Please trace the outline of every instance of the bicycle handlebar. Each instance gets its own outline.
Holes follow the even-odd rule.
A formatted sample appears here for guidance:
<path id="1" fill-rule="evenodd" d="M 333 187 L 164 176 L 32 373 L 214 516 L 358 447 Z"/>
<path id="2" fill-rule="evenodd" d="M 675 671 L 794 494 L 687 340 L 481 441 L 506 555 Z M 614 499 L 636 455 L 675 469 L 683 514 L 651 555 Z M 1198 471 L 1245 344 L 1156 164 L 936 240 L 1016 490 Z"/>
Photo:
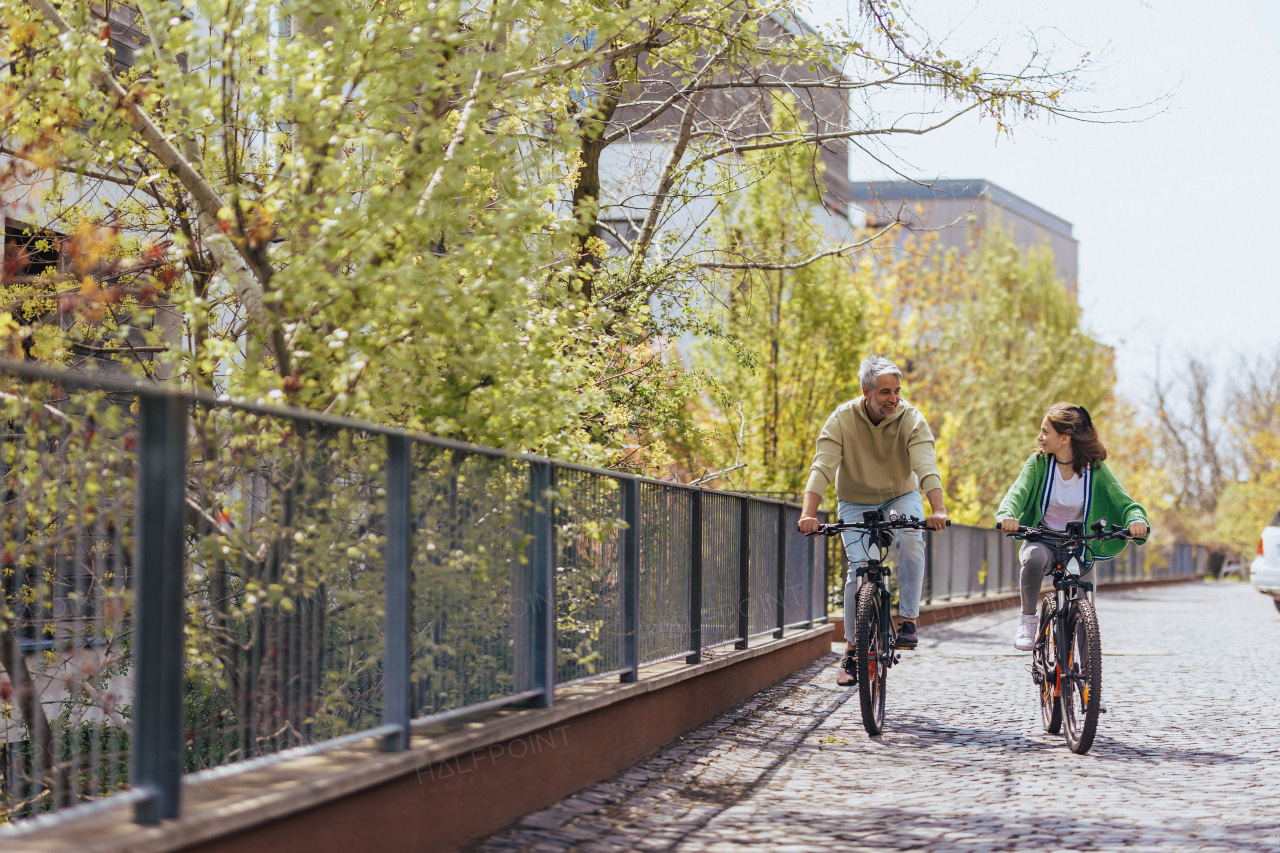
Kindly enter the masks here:
<path id="1" fill-rule="evenodd" d="M 807 536 L 818 534 L 832 537 L 846 530 L 859 530 L 868 532 L 901 529 L 911 529 L 922 530 L 929 529 L 926 521 L 912 516 L 897 516 L 881 521 L 873 521 L 835 522 L 819 524 L 818 530 L 812 533 L 803 533 Z M 951 526 L 951 519 L 946 519 L 946 526 Z"/>
<path id="2" fill-rule="evenodd" d="M 1010 537 L 1026 541 L 1040 541 L 1045 539 L 1062 542 L 1075 541 L 1084 542 L 1122 539 L 1131 540 L 1145 537 L 1134 536 L 1128 532 L 1127 527 L 1104 529 L 1107 525 L 1104 518 L 1094 524 L 1094 533 L 1058 531 L 1050 528 L 1019 526 L 1016 532 L 1001 531 L 999 521 L 995 525 L 995 529 L 1005 533 Z M 1152 534 L 1148 526 L 1147 538 Z"/>

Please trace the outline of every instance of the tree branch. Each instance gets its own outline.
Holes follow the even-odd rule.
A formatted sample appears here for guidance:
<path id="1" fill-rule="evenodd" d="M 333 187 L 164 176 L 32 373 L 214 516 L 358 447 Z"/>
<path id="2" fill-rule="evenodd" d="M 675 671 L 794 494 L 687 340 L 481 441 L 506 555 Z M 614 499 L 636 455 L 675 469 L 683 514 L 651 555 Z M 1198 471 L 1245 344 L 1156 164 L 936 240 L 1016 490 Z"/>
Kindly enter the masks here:
<path id="1" fill-rule="evenodd" d="M 672 152 L 665 165 L 654 197 L 632 254 L 633 262 L 640 262 L 645 257 L 656 232 L 658 219 L 668 197 L 676 176 L 676 169 L 684 155 L 692 134 L 692 129 L 700 96 L 695 94 L 690 99 L 686 107 Z"/>
<path id="2" fill-rule="evenodd" d="M 700 263 L 696 266 L 705 269 L 734 270 L 786 271 L 801 269 L 825 257 L 842 256 L 846 253 L 867 246 L 900 224 L 894 221 L 872 235 L 855 243 L 847 243 L 818 252 L 800 261 L 789 263 L 753 262 L 737 263 L 707 262 Z"/>
<path id="3" fill-rule="evenodd" d="M 195 202 L 203 236 L 210 250 L 223 269 L 237 296 L 262 329 L 264 336 L 270 337 L 273 323 L 263 301 L 264 290 L 249 264 L 222 230 L 217 214 L 226 206 L 225 202 L 189 160 L 141 108 L 115 77 L 99 62 L 89 61 L 88 67 L 95 84 L 116 98 L 118 108 L 123 111 L 130 125 L 141 137 L 156 158 L 179 180 Z M 49 0 L 29 0 L 30 4 L 62 35 L 72 34 L 73 30 Z M 275 353 L 278 359 L 286 357 L 284 353 Z"/>

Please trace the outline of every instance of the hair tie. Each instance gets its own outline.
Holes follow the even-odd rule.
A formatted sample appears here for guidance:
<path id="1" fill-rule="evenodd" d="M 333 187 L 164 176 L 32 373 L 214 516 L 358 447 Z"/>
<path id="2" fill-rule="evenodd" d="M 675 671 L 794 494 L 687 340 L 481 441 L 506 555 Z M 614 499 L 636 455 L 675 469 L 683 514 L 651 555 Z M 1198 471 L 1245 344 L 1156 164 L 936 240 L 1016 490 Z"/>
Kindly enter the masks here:
<path id="1" fill-rule="evenodd" d="M 1083 421 L 1083 427 L 1086 431 L 1091 428 L 1092 424 L 1091 416 L 1085 407 L 1081 406 L 1075 406 L 1081 416 Z"/>

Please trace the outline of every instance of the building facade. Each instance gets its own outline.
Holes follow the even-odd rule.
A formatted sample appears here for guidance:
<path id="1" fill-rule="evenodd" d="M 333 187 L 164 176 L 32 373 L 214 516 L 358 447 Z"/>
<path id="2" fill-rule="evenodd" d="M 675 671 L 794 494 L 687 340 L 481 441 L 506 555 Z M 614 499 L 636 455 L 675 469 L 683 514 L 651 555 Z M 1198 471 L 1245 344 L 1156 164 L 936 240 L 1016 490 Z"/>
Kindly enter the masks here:
<path id="1" fill-rule="evenodd" d="M 981 232 L 999 222 L 1021 248 L 1046 246 L 1054 252 L 1059 277 L 1070 294 L 1076 296 L 1078 283 L 1078 242 L 1074 237 L 1071 223 L 986 180 L 968 180 L 850 182 L 850 205 L 865 212 L 867 227 L 879 229 L 893 222 L 901 223 L 906 232 L 935 231 L 943 248 L 954 248 L 964 253 Z"/>

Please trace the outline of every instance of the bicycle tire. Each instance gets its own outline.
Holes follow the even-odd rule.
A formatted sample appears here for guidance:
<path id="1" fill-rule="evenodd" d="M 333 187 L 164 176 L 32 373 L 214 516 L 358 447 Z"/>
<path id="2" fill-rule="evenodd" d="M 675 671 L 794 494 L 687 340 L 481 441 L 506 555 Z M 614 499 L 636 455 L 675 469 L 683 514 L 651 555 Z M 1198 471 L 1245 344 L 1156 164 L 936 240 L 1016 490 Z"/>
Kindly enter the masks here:
<path id="1" fill-rule="evenodd" d="M 1039 678 L 1037 682 L 1039 688 L 1042 723 L 1046 732 L 1055 735 L 1060 733 L 1062 724 L 1062 707 L 1060 697 L 1055 696 L 1056 678 L 1049 677 L 1054 669 L 1053 664 L 1056 660 L 1053 625 L 1056 606 L 1055 596 L 1046 595 L 1040 601 L 1037 634 L 1037 648 L 1034 652 L 1033 666 L 1038 670 Z"/>
<path id="2" fill-rule="evenodd" d="M 881 657 L 884 652 L 881 620 L 884 609 L 882 589 L 876 583 L 864 583 L 858 593 L 856 613 L 856 642 L 859 694 L 863 726 L 870 736 L 879 736 L 883 729 L 885 702 L 886 672 L 887 668 Z"/>
<path id="3" fill-rule="evenodd" d="M 1062 680 L 1062 697 L 1064 732 L 1069 747 L 1075 754 L 1084 754 L 1091 748 L 1096 733 L 1102 692 L 1101 667 L 1100 631 L 1094 607 L 1086 598 L 1073 601 L 1067 615 L 1066 638 L 1070 645 L 1067 656 L 1067 672 Z"/>

